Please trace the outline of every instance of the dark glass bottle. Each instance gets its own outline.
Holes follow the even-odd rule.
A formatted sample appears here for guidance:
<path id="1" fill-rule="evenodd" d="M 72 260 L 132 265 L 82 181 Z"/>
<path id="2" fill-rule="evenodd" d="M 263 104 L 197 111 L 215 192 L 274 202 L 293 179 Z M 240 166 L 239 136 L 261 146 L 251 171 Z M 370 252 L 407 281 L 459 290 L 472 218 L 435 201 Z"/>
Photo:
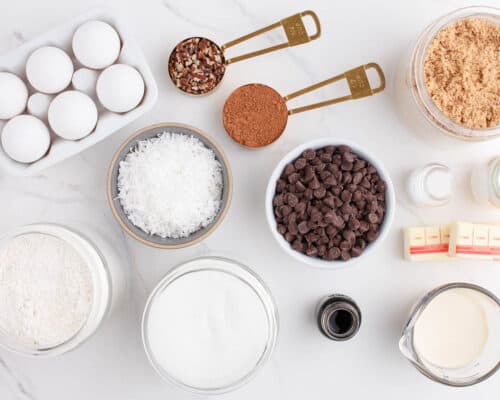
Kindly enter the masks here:
<path id="1" fill-rule="evenodd" d="M 361 323 L 361 312 L 354 300 L 347 296 L 339 294 L 334 294 L 323 299 L 318 307 L 317 320 L 320 331 L 328 338 L 337 341 L 347 340 L 353 337 L 359 330 Z"/>

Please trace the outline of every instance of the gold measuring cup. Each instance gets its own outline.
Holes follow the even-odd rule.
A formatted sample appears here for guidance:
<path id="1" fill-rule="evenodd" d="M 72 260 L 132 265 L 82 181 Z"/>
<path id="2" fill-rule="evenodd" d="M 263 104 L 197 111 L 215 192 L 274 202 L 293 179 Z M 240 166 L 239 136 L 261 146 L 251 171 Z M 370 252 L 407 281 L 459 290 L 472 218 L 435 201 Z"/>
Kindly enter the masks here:
<path id="1" fill-rule="evenodd" d="M 244 85 L 233 91 L 224 104 L 223 113 L 223 124 L 229 136 L 238 143 L 246 147 L 255 148 L 266 146 L 277 140 L 283 133 L 286 127 L 289 115 L 294 114 L 346 101 L 363 98 L 381 92 L 385 87 L 385 76 L 380 66 L 375 63 L 370 63 L 349 70 L 341 74 L 292 93 L 286 96 L 282 96 L 275 90 L 269 86 L 258 83 Z M 351 94 L 340 97 L 288 110 L 286 103 L 290 100 L 312 91 L 341 80 L 346 79 Z M 377 72 L 380 82 L 378 86 L 372 89 L 365 70 L 373 69 Z"/>
<path id="2" fill-rule="evenodd" d="M 211 40 L 203 37 L 190 37 L 180 42 L 172 51 L 169 58 L 168 68 L 170 77 L 175 86 L 183 92 L 198 95 L 209 93 L 219 85 L 225 73 L 227 65 L 278 50 L 306 43 L 316 39 L 321 35 L 321 28 L 319 19 L 313 11 L 308 10 L 303 12 L 293 15 L 273 24 L 241 37 L 220 46 Z M 275 29 L 283 26 L 286 35 L 287 41 L 283 43 L 231 58 L 225 58 L 225 50 L 257 36 Z M 309 35 L 302 19 L 307 16 L 311 17 L 315 25 L 316 31 L 313 35 Z"/>

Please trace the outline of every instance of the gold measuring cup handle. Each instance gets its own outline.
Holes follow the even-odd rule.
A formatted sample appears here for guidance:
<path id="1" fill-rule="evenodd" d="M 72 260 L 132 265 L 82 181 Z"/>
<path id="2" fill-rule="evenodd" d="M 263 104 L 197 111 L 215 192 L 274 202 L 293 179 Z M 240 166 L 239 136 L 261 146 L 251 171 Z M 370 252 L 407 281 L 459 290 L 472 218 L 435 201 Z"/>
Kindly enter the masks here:
<path id="1" fill-rule="evenodd" d="M 313 11 L 308 10 L 303 12 L 293 15 L 273 24 L 246 35 L 229 42 L 221 46 L 221 50 L 224 52 L 227 48 L 234 46 L 264 33 L 273 30 L 282 26 L 287 37 L 287 42 L 238 56 L 225 60 L 226 65 L 233 63 L 281 49 L 306 43 L 316 39 L 321 35 L 321 27 L 319 19 Z M 317 31 L 312 35 L 308 34 L 302 19 L 306 16 L 310 16 L 313 20 Z"/>
<path id="2" fill-rule="evenodd" d="M 290 94 L 284 97 L 285 102 L 289 100 L 343 79 L 347 80 L 350 91 L 350 94 L 345 96 L 313 104 L 288 110 L 288 114 L 290 115 L 350 100 L 366 97 L 381 92 L 385 87 L 385 76 L 380 66 L 375 63 L 369 63 L 350 70 L 326 80 L 310 86 Z M 376 71 L 380 80 L 379 86 L 375 88 L 371 88 L 366 72 L 366 70 L 371 68 Z"/>

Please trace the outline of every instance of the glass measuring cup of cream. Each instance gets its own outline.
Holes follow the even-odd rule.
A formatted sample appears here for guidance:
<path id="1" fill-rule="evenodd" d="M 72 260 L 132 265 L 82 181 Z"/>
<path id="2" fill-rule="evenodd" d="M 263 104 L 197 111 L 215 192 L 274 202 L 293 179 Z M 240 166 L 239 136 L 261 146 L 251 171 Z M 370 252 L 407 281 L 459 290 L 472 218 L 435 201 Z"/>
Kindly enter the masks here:
<path id="1" fill-rule="evenodd" d="M 482 287 L 466 283 L 450 283 L 433 290 L 423 297 L 415 307 L 405 327 L 399 343 L 399 347 L 404 356 L 421 372 L 429 378 L 437 382 L 452 386 L 469 386 L 480 382 L 493 375 L 500 367 L 500 299 Z"/>

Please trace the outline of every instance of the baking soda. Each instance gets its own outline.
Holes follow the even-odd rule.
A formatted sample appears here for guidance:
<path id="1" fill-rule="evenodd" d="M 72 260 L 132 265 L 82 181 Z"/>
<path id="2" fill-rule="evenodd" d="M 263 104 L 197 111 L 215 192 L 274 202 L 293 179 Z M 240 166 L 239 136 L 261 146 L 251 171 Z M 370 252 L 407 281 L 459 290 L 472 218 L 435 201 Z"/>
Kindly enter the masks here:
<path id="1" fill-rule="evenodd" d="M 28 233 L 10 239 L 0 249 L 0 333 L 14 340 L 22 346 L 35 350 L 45 349 L 61 344 L 74 336 L 87 320 L 93 303 L 93 287 L 91 273 L 85 261 L 73 247 L 63 240 L 51 235 L 39 233 Z"/>

